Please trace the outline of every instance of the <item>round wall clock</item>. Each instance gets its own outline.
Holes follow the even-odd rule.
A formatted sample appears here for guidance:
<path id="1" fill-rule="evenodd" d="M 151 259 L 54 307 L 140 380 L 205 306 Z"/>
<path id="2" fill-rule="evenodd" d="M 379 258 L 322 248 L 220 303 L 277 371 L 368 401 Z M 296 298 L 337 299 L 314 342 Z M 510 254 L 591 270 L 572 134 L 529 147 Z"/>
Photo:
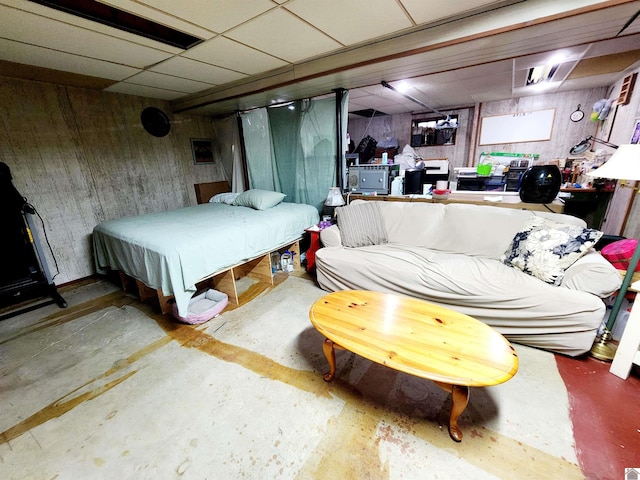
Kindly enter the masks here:
<path id="1" fill-rule="evenodd" d="M 170 130 L 170 121 L 166 114 L 160 109 L 153 107 L 146 107 L 141 114 L 141 123 L 147 132 L 157 137 L 162 137 L 167 135 Z"/>
<path id="2" fill-rule="evenodd" d="M 577 122 L 582 120 L 584 117 L 584 113 L 581 109 L 581 105 L 579 103 L 576 110 L 571 113 L 570 118 L 573 122 Z"/>

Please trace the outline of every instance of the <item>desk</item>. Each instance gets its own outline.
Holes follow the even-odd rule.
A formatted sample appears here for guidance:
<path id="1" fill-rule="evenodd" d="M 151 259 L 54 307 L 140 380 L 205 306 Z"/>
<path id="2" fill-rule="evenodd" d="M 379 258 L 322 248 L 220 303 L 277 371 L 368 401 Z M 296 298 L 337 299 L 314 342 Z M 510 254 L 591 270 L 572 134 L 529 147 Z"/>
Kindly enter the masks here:
<path id="1" fill-rule="evenodd" d="M 417 202 L 440 203 L 460 203 L 495 206 L 499 207 L 539 211 L 544 211 L 556 213 L 563 213 L 564 209 L 564 204 L 557 199 L 553 202 L 549 204 L 527 203 L 521 201 L 518 195 L 505 193 L 501 194 L 493 194 L 489 192 L 473 193 L 452 192 L 446 199 L 438 199 L 428 198 L 422 195 L 404 195 L 400 196 L 386 195 L 377 195 L 377 196 L 357 194 L 352 194 L 347 197 L 349 202 L 356 199 L 383 201 Z M 501 201 L 493 201 L 485 200 L 485 197 L 501 198 Z"/>
<path id="2" fill-rule="evenodd" d="M 571 194 L 565 201 L 565 213 L 574 215 L 585 220 L 589 228 L 594 228 L 599 229 L 603 222 L 607 207 L 613 194 L 613 189 L 579 188 L 562 188 L 559 192 Z"/>

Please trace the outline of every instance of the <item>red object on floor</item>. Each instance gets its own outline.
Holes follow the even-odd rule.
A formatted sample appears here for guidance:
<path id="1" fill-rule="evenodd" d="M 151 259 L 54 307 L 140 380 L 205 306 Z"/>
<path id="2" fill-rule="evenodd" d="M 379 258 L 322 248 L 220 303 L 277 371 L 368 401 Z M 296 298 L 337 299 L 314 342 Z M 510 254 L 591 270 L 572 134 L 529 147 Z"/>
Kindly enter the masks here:
<path id="1" fill-rule="evenodd" d="M 590 480 L 617 480 L 625 478 L 625 468 L 640 468 L 640 379 L 634 370 L 628 380 L 623 380 L 609 372 L 611 363 L 600 361 L 592 357 L 572 358 L 556 354 L 556 362 L 567 389 L 574 432 L 575 446 L 580 466 L 585 477 Z"/>

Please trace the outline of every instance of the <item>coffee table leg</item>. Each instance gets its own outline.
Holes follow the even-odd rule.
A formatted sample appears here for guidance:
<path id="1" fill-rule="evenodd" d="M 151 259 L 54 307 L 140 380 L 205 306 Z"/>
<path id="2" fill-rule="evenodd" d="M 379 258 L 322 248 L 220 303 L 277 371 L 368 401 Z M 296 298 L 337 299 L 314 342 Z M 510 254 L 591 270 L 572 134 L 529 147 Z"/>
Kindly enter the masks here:
<path id="1" fill-rule="evenodd" d="M 329 372 L 324 375 L 323 379 L 328 382 L 332 380 L 335 374 L 336 368 L 334 342 L 325 337 L 323 344 L 323 351 L 326 358 L 329 364 L 330 369 Z"/>
<path id="2" fill-rule="evenodd" d="M 449 432 L 452 439 L 458 442 L 462 441 L 463 434 L 457 423 L 458 419 L 466 408 L 469 398 L 469 388 L 465 386 L 452 385 L 439 382 L 434 382 L 437 386 L 452 394 L 452 406 L 450 414 L 449 428 Z"/>
<path id="3" fill-rule="evenodd" d="M 465 409 L 468 403 L 469 397 L 469 388 L 465 386 L 452 385 L 452 398 L 453 402 L 450 415 L 450 420 L 449 431 L 450 435 L 455 441 L 460 442 L 463 436 L 462 432 L 458 426 L 457 422 L 459 417 Z"/>

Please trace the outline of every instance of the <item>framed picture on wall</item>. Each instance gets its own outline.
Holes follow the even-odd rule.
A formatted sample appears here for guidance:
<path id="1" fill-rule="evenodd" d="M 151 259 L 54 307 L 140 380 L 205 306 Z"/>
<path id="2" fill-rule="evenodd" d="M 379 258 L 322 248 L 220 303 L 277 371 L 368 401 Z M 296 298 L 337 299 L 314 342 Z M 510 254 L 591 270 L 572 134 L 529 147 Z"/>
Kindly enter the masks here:
<path id="1" fill-rule="evenodd" d="M 191 146 L 194 164 L 198 165 L 203 164 L 211 164 L 215 163 L 213 152 L 213 141 L 210 139 L 195 139 L 191 138 Z"/>
<path id="2" fill-rule="evenodd" d="M 633 133 L 630 142 L 632 144 L 636 144 L 640 143 L 640 120 L 636 120 L 634 127 Z"/>

